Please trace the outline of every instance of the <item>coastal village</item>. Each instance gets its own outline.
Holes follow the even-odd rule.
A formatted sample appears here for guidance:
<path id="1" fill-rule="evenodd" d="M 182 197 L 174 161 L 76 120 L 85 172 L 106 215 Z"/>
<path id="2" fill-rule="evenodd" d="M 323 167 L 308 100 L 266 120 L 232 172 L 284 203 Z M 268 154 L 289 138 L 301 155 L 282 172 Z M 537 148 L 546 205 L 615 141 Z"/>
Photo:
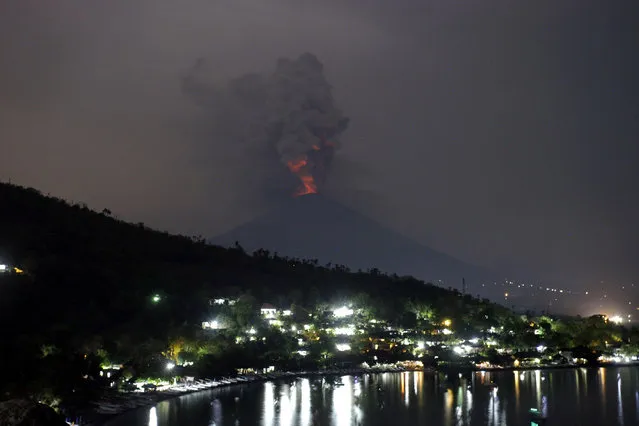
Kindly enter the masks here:
<path id="1" fill-rule="evenodd" d="M 214 298 L 209 301 L 210 318 L 202 321 L 198 339 L 215 339 L 233 332 L 233 341 L 236 346 L 259 345 L 268 349 L 268 340 L 276 334 L 293 344 L 294 349 L 285 363 L 255 366 L 251 365 L 238 366 L 231 376 L 240 376 L 242 380 L 250 380 L 251 375 L 278 374 L 296 364 L 298 372 L 311 365 L 316 369 L 349 368 L 379 368 L 383 369 L 461 371 L 501 369 L 528 369 L 583 366 L 593 363 L 588 354 L 572 347 L 561 347 L 555 335 L 563 323 L 548 316 L 515 316 L 519 322 L 517 330 L 497 323 L 484 329 L 468 323 L 459 324 L 451 318 L 435 318 L 433 313 L 416 314 L 419 325 L 412 328 L 399 326 L 389 321 L 373 317 L 368 309 L 349 303 L 332 306 L 321 306 L 313 310 L 291 307 L 281 308 L 269 303 L 263 303 L 254 317 L 254 322 L 242 329 L 232 325 L 237 298 Z M 164 354 L 165 373 L 163 378 L 139 379 L 130 390 L 145 391 L 151 389 L 159 391 L 184 387 L 197 379 L 188 373 L 198 361 L 184 342 L 174 342 Z M 635 347 L 624 344 L 621 333 L 622 327 L 616 324 L 617 319 L 596 315 L 584 320 L 597 327 L 607 336 L 602 343 L 605 349 L 594 361 L 600 364 L 627 364 L 636 362 L 638 358 Z M 102 376 L 107 377 L 114 376 L 120 365 L 104 365 Z M 158 295 L 153 295 L 153 303 L 167 302 Z"/>
<path id="2" fill-rule="evenodd" d="M 301 377 L 315 378 L 373 373 L 414 371 L 435 374 L 441 382 L 471 379 L 471 375 L 480 372 L 479 380 L 484 380 L 484 372 L 508 370 L 520 371 L 533 370 L 538 380 L 545 377 L 538 374 L 542 369 L 586 367 L 592 361 L 573 350 L 554 346 L 552 336 L 555 320 L 546 316 L 532 318 L 524 315 L 517 317 L 526 330 L 523 334 L 519 329 L 519 338 L 528 338 L 529 346 L 521 346 L 522 339 L 512 339 L 516 332 L 503 326 L 493 326 L 483 329 L 473 329 L 467 324 L 457 324 L 450 318 L 424 318 L 419 328 L 400 327 L 382 319 L 372 318 L 368 310 L 351 303 L 323 306 L 308 312 L 294 307 L 281 308 L 270 303 L 263 303 L 255 313 L 254 322 L 239 332 L 233 325 L 232 317 L 238 300 L 230 298 L 214 298 L 209 301 L 209 318 L 201 323 L 199 335 L 200 339 L 212 339 L 234 332 L 234 345 L 265 344 L 276 333 L 294 342 L 295 348 L 290 357 L 296 362 L 299 368 L 288 368 L 292 363 L 253 366 L 245 365 L 222 377 L 198 377 L 190 374 L 198 361 L 190 357 L 184 347 L 173 346 L 173 352 L 164 353 L 164 373 L 159 377 L 141 378 L 125 383 L 118 372 L 123 365 L 104 365 L 100 375 L 107 380 L 113 379 L 111 386 L 120 391 L 99 402 L 96 413 L 107 416 L 114 415 L 135 407 L 151 405 L 160 400 L 187 393 L 237 384 Z M 610 342 L 603 343 L 610 349 L 596 359 L 598 365 L 617 364 L 632 364 L 638 361 L 637 353 L 630 353 L 628 347 L 614 340 L 613 334 Z M 616 330 L 618 326 L 611 319 L 601 315 L 587 319 L 610 330 Z M 167 301 L 159 295 L 152 295 L 152 302 L 158 304 Z M 318 363 L 304 363 L 309 357 Z"/>

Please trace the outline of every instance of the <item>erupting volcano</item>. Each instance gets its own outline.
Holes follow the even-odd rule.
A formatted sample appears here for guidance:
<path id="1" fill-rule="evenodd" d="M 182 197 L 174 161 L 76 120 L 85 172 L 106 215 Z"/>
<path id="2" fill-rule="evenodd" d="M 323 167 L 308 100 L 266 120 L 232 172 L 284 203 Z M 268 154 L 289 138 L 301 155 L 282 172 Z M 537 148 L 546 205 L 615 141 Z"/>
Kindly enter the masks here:
<path id="1" fill-rule="evenodd" d="M 278 60 L 274 71 L 271 75 L 250 74 L 231 80 L 226 87 L 213 87 L 210 83 L 211 79 L 207 77 L 208 69 L 205 61 L 199 60 L 183 81 L 183 90 L 200 105 L 213 111 L 216 125 L 222 128 L 224 136 L 245 145 L 264 144 L 275 151 L 280 162 L 276 167 L 285 167 L 299 179 L 300 183 L 292 195 L 297 196 L 317 193 L 324 182 L 334 154 L 339 147 L 338 137 L 348 126 L 349 121 L 334 104 L 331 88 L 324 75 L 322 63 L 312 54 L 306 53 L 293 60 L 283 58 Z"/>
<path id="2" fill-rule="evenodd" d="M 290 171 L 301 179 L 301 184 L 294 194 L 294 196 L 299 196 L 317 193 L 317 187 L 313 175 L 309 170 L 309 166 L 307 157 L 306 155 L 294 161 L 289 161 L 287 165 Z"/>
<path id="3" fill-rule="evenodd" d="M 334 151 L 334 145 L 329 141 L 322 140 L 321 145 L 313 145 L 311 150 L 296 159 L 287 162 L 287 166 L 290 172 L 297 176 L 301 183 L 292 196 L 296 197 L 305 195 L 318 193 L 318 186 L 324 183 L 326 170 L 329 166 L 332 160 Z"/>

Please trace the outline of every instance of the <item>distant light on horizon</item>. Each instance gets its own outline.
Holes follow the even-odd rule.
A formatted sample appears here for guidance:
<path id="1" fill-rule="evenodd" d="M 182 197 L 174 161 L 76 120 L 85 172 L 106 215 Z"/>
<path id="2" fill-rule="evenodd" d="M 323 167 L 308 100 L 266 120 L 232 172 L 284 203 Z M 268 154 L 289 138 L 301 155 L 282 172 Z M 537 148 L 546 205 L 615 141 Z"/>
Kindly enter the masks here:
<path id="1" fill-rule="evenodd" d="M 616 315 L 609 318 L 611 322 L 616 323 L 614 324 L 619 324 L 623 323 L 623 319 L 620 315 Z"/>

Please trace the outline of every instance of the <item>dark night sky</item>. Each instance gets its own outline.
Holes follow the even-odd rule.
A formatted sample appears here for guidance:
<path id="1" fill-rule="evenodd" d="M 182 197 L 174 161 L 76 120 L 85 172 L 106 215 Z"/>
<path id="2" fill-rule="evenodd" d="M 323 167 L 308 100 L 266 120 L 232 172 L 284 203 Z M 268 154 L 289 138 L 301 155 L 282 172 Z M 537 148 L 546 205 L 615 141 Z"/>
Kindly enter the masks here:
<path id="1" fill-rule="evenodd" d="M 480 0 L 319 1 L 281 0 L 155 0 L 64 1 L 20 0 L 0 3 L 0 178 L 102 209 L 106 206 L 123 218 L 171 231 L 209 236 L 225 231 L 261 213 L 272 203 L 259 189 L 264 173 L 255 152 L 216 137 L 204 114 L 180 92 L 180 76 L 200 56 L 210 57 L 220 81 L 250 71 L 270 70 L 276 58 L 311 51 L 323 61 L 337 101 L 351 121 L 325 192 L 356 209 L 417 240 L 467 261 L 562 281 L 564 288 L 594 288 L 601 281 L 631 284 L 638 276 L 637 251 L 639 98 L 639 16 L 635 1 L 548 0 L 532 1 Z"/>

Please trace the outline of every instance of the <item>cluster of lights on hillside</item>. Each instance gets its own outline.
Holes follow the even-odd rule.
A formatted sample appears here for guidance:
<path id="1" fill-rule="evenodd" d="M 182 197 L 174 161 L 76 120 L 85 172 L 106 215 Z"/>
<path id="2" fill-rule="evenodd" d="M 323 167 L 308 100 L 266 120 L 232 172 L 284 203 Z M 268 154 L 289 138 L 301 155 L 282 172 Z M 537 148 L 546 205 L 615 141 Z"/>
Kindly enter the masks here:
<path id="1" fill-rule="evenodd" d="M 457 335 L 454 321 L 448 317 L 431 324 L 428 330 L 403 329 L 381 319 L 371 318 L 365 309 L 360 309 L 352 304 L 348 303 L 332 307 L 326 311 L 293 311 L 289 309 L 280 309 L 265 303 L 260 310 L 260 320 L 250 325 L 241 333 L 235 337 L 236 344 L 242 345 L 248 342 L 266 342 L 268 334 L 265 330 L 275 330 L 293 337 L 297 343 L 298 348 L 294 353 L 301 357 L 309 356 L 313 344 L 328 335 L 333 340 L 333 354 L 354 352 L 363 353 L 370 352 L 376 363 L 378 357 L 372 355 L 381 351 L 399 350 L 410 353 L 417 359 L 429 354 L 433 354 L 432 350 L 447 350 L 455 356 L 468 360 L 489 348 L 502 355 L 514 354 L 512 348 L 502 347 L 503 337 L 507 335 L 513 335 L 515 331 L 493 326 L 478 331 L 478 335 L 464 338 Z M 550 363 L 553 358 L 561 355 L 577 365 L 585 363 L 582 359 L 574 359 L 562 352 L 558 353 L 556 349 L 550 351 L 546 344 L 542 343 L 529 349 L 536 352 L 536 356 L 514 360 L 514 367 L 537 366 Z M 214 332 L 227 329 L 226 320 L 223 315 L 202 322 L 202 329 Z M 615 350 L 612 355 L 603 356 L 600 362 L 619 363 L 635 362 L 637 358 Z M 535 321 L 521 318 L 529 322 L 530 332 L 537 336 L 539 342 L 544 342 L 545 329 Z M 630 320 L 630 315 L 626 317 L 618 315 L 600 316 L 607 322 L 620 325 Z M 230 299 L 213 299 L 211 306 L 233 306 Z M 177 366 L 185 366 L 189 364 L 172 360 L 166 365 L 167 371 Z M 150 296 L 152 302 L 157 305 L 166 298 L 158 293 Z M 491 366 L 485 362 L 477 364 L 477 368 L 486 368 Z"/>
<path id="2" fill-rule="evenodd" d="M 456 338 L 452 319 L 443 319 L 437 324 L 437 328 L 432 335 L 435 339 L 424 339 L 427 335 L 422 334 L 422 338 L 418 337 L 420 333 L 415 330 L 396 328 L 381 320 L 373 318 L 363 321 L 359 314 L 362 313 L 349 304 L 334 307 L 330 310 L 333 320 L 322 326 L 302 323 L 297 324 L 293 323 L 292 312 L 287 309 L 281 310 L 269 304 L 264 304 L 260 310 L 263 325 L 256 324 L 245 330 L 245 334 L 236 336 L 235 343 L 240 344 L 249 341 L 266 341 L 266 336 L 260 336 L 260 331 L 264 325 L 295 336 L 299 349 L 295 352 L 300 356 L 305 357 L 310 353 L 307 347 L 310 343 L 319 338 L 317 332 L 323 332 L 336 338 L 334 350 L 339 353 L 349 352 L 353 350 L 352 339 L 367 340 L 371 350 L 389 350 L 400 345 L 408 349 L 419 359 L 432 347 L 440 345 L 451 350 L 454 354 L 464 357 L 474 355 L 482 346 L 493 347 L 498 344 L 493 337 L 486 338 L 474 337 L 468 340 Z M 204 329 L 216 330 L 224 328 L 220 319 L 212 319 L 201 324 Z M 503 327 L 499 329 L 492 327 L 485 332 L 489 335 L 497 335 L 504 332 Z M 368 332 L 373 330 L 377 330 L 386 333 L 386 337 L 371 337 Z M 499 353 L 503 353 L 504 349 L 498 348 Z M 219 305 L 225 304 L 220 300 Z"/>

